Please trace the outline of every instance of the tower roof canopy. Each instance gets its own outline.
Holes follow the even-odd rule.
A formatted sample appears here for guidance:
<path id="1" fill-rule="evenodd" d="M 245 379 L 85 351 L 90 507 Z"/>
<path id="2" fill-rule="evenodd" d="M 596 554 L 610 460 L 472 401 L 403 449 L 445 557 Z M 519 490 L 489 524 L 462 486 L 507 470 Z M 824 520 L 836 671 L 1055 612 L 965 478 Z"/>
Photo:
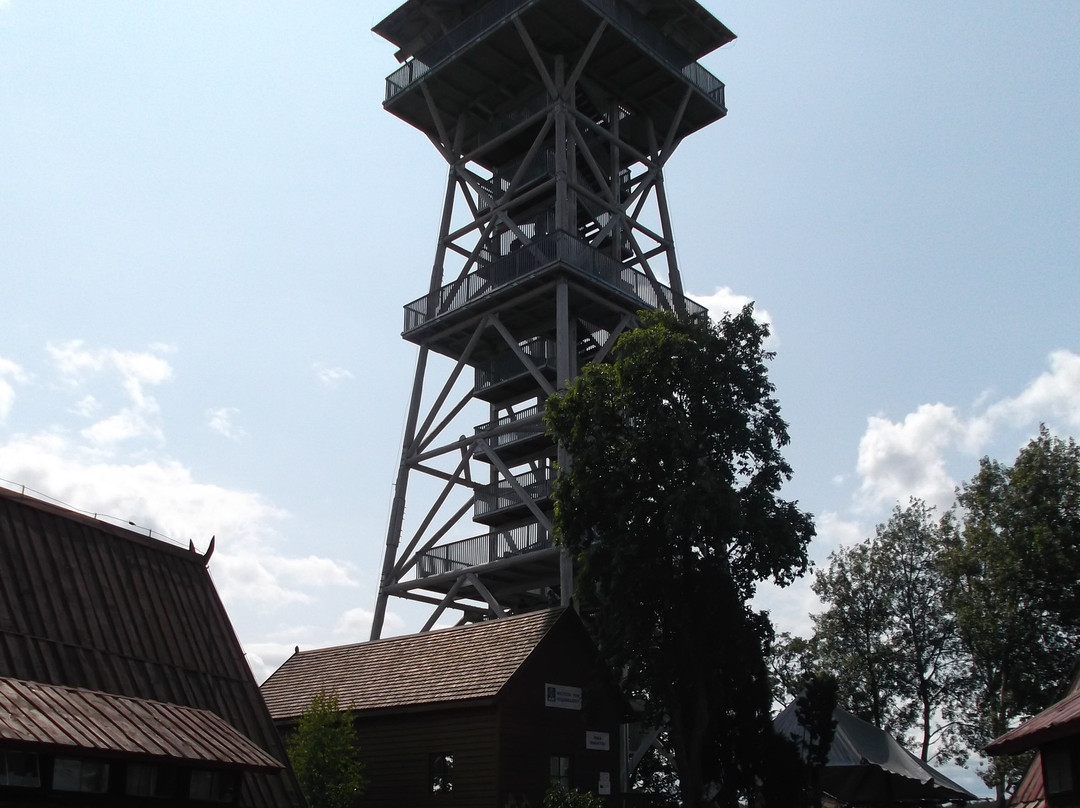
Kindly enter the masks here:
<path id="1" fill-rule="evenodd" d="M 401 63 L 414 56 L 485 4 L 485 0 L 408 0 L 375 26 L 373 31 L 399 48 L 396 57 Z M 624 4 L 632 8 L 672 39 L 695 60 L 735 39 L 735 34 L 695 0 L 621 0 Z M 587 5 L 617 5 L 620 0 L 580 0 Z M 522 5 L 530 5 L 545 0 L 523 0 Z"/>

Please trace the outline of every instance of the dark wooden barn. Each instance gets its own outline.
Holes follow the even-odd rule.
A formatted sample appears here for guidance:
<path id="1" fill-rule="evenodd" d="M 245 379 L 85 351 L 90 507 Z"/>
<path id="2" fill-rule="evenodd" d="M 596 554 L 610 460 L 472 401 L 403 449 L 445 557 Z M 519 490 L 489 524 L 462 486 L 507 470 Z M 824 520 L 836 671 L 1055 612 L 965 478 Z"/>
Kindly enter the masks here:
<path id="1" fill-rule="evenodd" d="M 305 805 L 290 771 L 282 767 L 286 754 L 206 567 L 209 556 L 168 544 L 0 487 L 0 805 L 146 805 L 148 796 L 159 806 L 231 804 L 253 808 Z"/>
<path id="2" fill-rule="evenodd" d="M 455 628 L 294 654 L 261 687 L 275 721 L 286 734 L 320 689 L 335 693 L 342 707 L 353 712 L 370 783 L 364 806 L 466 805 L 474 807 L 539 806 L 552 782 L 595 793 L 617 795 L 620 790 L 620 729 L 626 710 L 576 613 L 555 609 Z"/>

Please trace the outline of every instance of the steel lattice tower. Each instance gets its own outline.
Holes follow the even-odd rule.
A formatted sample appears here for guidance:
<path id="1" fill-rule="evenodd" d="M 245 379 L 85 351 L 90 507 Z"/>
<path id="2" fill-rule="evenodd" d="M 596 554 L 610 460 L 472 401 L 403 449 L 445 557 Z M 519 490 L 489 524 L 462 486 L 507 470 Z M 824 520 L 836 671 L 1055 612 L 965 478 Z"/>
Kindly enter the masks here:
<path id="1" fill-rule="evenodd" d="M 641 308 L 666 308 L 685 316 L 704 309 L 683 296 L 663 179 L 663 168 L 684 137 L 726 115 L 724 85 L 696 61 L 735 36 L 694 0 L 408 0 L 373 29 L 396 46 L 401 68 L 386 79 L 385 109 L 425 133 L 450 166 L 428 293 L 406 305 L 403 337 L 419 346 L 371 636 L 380 637 L 389 596 L 428 603 L 433 609 L 425 631 L 449 608 L 467 622 L 568 602 L 572 593 L 571 565 L 551 541 L 551 492 L 558 452 L 542 424 L 544 401 L 590 362 L 604 362 L 618 334 L 634 325 Z"/>

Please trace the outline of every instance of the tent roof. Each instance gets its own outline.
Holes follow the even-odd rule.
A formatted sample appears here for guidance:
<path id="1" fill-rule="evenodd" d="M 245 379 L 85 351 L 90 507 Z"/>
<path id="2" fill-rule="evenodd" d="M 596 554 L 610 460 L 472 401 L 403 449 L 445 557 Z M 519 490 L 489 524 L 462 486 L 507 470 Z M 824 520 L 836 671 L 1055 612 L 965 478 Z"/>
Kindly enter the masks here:
<path id="1" fill-rule="evenodd" d="M 836 722 L 836 732 L 823 776 L 823 783 L 828 791 L 843 802 L 853 803 L 874 801 L 887 797 L 897 801 L 932 801 L 945 802 L 976 799 L 975 795 L 911 754 L 893 736 L 837 707 L 833 715 Z M 794 701 L 774 719 L 774 727 L 782 735 L 802 744 L 806 743 L 806 731 L 799 722 Z"/>

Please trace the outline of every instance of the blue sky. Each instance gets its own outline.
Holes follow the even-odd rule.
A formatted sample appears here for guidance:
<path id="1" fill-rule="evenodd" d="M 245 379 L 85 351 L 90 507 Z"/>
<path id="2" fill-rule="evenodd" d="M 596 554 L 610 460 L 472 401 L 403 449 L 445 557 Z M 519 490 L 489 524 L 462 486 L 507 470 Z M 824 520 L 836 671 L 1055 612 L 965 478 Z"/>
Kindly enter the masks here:
<path id="1" fill-rule="evenodd" d="M 425 138 L 380 109 L 384 77 L 395 69 L 393 49 L 369 31 L 397 2 L 0 2 L 0 477 L 88 511 L 108 513 L 202 548 L 217 535 L 212 572 L 257 675 L 267 676 L 298 644 L 307 648 L 366 639 L 416 350 L 400 339 L 402 305 L 426 291 L 446 168 Z M 1043 420 L 1059 435 L 1080 433 L 1080 106 L 1080 5 L 1072 1 L 1006 2 L 709 0 L 704 4 L 740 36 L 704 61 L 728 86 L 729 117 L 685 141 L 668 166 L 667 183 L 685 287 L 718 307 L 752 298 L 774 328 L 773 378 L 790 428 L 794 477 L 786 492 L 819 519 L 814 558 L 870 534 L 895 503 L 917 494 L 943 507 L 983 454 L 1010 461 Z M 806 584 L 761 597 L 781 629 L 806 632 L 814 600 Z M 396 606 L 388 630 L 415 630 L 423 620 Z"/>

